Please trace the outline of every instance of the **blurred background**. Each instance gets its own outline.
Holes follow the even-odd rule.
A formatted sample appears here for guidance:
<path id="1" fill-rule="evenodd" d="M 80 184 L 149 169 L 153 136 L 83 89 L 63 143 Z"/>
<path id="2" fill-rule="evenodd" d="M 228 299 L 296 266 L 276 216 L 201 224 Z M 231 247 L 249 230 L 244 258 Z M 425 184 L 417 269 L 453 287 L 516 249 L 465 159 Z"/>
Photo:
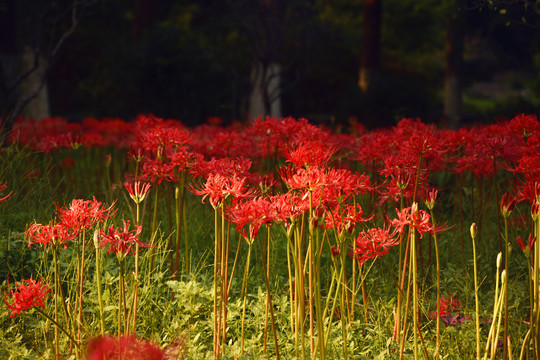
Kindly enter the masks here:
<path id="1" fill-rule="evenodd" d="M 212 119 L 226 124 L 263 115 L 304 117 L 315 123 L 342 124 L 358 121 L 370 128 L 392 125 L 402 117 L 412 117 L 454 128 L 474 122 L 489 122 L 519 113 L 536 113 L 540 105 L 540 0 L 467 1 L 461 0 L 117 0 L 0 0 L 0 114 L 6 126 L 19 116 L 36 120 L 49 116 L 63 116 L 75 121 L 88 117 L 120 117 L 128 120 L 140 113 L 152 113 L 159 117 L 179 119 L 187 125 L 195 125 Z"/>

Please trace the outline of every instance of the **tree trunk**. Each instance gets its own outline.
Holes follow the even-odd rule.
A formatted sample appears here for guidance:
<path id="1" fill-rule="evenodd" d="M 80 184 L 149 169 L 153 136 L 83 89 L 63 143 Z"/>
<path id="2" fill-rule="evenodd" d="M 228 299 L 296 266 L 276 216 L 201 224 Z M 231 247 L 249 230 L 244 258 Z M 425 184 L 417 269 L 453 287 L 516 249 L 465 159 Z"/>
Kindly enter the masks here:
<path id="1" fill-rule="evenodd" d="M 19 101 L 23 100 L 29 97 L 41 86 L 41 88 L 33 99 L 29 101 L 27 105 L 22 110 L 21 114 L 23 118 L 32 119 L 37 121 L 50 116 L 49 102 L 46 81 L 46 65 L 43 56 L 39 56 L 37 68 L 23 81 L 21 83 L 18 92 Z M 19 73 L 23 74 L 31 70 L 34 66 L 35 56 L 35 50 L 29 47 L 26 47 L 19 61 L 20 68 Z M 41 84 L 42 80 L 44 82 L 43 87 Z"/>
<path id="2" fill-rule="evenodd" d="M 259 62 L 252 68 L 251 77 L 252 89 L 249 102 L 249 118 L 256 118 L 260 116 L 272 116 L 281 117 L 281 98 L 280 91 L 281 83 L 280 78 L 281 66 L 277 63 L 272 63 L 268 65 L 265 65 Z"/>
<path id="3" fill-rule="evenodd" d="M 463 59 L 464 35 L 462 14 L 458 12 L 454 15 L 449 17 L 447 25 L 446 41 L 445 45 L 446 61 L 445 75 L 444 94 L 444 115 L 447 120 L 450 127 L 457 128 L 461 120 L 462 114 L 462 97 L 461 74 Z M 459 6 L 459 0 L 456 5 Z"/>
<path id="4" fill-rule="evenodd" d="M 364 4 L 363 27 L 363 40 L 361 52 L 360 67 L 358 85 L 363 93 L 367 93 L 377 76 L 378 69 L 380 65 L 380 45 L 381 23 L 381 18 L 382 0 L 365 0 Z"/>

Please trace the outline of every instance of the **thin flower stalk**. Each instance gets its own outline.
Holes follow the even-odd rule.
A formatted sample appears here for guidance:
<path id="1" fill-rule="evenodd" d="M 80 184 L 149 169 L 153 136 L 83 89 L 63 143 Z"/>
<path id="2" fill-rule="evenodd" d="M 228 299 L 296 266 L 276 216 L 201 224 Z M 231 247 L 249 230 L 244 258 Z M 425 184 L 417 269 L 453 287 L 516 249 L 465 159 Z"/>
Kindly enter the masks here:
<path id="1" fill-rule="evenodd" d="M 475 295 L 475 313 L 476 331 L 477 353 L 477 360 L 480 360 L 481 353 L 480 336 L 480 331 L 479 308 L 479 299 L 478 292 L 479 286 L 478 286 L 477 263 L 476 244 L 475 240 L 476 236 L 476 224 L 472 223 L 470 230 L 472 242 L 473 254 L 474 277 Z M 438 301 L 437 315 L 439 319 L 440 316 L 440 305 Z"/>
<path id="2" fill-rule="evenodd" d="M 101 277 L 101 255 L 99 243 L 99 230 L 95 230 L 93 238 L 96 256 L 95 265 L 96 283 L 98 294 L 98 300 L 100 319 L 100 329 L 101 337 L 105 335 L 104 315 L 103 298 L 102 294 Z"/>
<path id="3" fill-rule="evenodd" d="M 502 259 L 502 253 L 499 253 L 497 257 L 496 264 L 496 279 L 495 286 L 496 284 L 495 292 L 492 319 L 492 323 L 488 335 L 486 342 L 485 350 L 483 360 L 487 360 L 488 354 L 492 357 L 494 356 L 496 349 L 496 344 L 498 340 L 498 332 L 495 328 L 502 309 L 503 304 L 504 290 L 504 283 L 501 279 L 501 275 L 500 270 Z M 501 289 L 499 292 L 499 282 L 501 285 Z"/>
<path id="4" fill-rule="evenodd" d="M 244 354 L 244 350 L 245 328 L 245 324 L 247 296 L 247 291 L 248 281 L 250 270 L 250 265 L 251 251 L 253 240 L 248 240 L 248 251 L 246 260 L 244 273 L 242 285 L 242 294 L 243 300 L 242 309 L 241 332 L 241 356 L 245 355 Z"/>
<path id="5" fill-rule="evenodd" d="M 540 358 L 540 288 L 540 247 L 537 243 L 534 247 L 534 251 L 532 273 L 532 295 L 533 307 L 531 321 L 531 328 L 532 332 L 531 337 L 533 344 L 533 349 L 535 358 Z M 531 212 L 534 224 L 534 236 L 536 239 L 540 239 L 540 212 L 538 203 L 540 194 L 537 194 Z M 537 184 L 535 188 L 539 188 Z"/>
<path id="6" fill-rule="evenodd" d="M 438 246 L 437 237 L 437 233 L 433 231 L 433 236 L 435 252 L 436 264 L 436 299 L 440 299 L 441 295 L 440 286 L 440 266 Z M 440 328 L 441 316 L 440 301 L 437 301 L 436 318 L 436 342 L 435 357 L 437 357 L 440 349 Z M 437 195 L 437 190 L 433 190 L 428 193 L 428 198 L 425 203 L 430 212 L 433 229 L 436 225 L 433 209 L 436 201 Z M 476 270 L 476 261 L 475 263 L 475 272 Z M 474 246 L 473 242 L 473 249 L 475 252 Z M 475 262 L 476 260 L 476 254 L 475 256 Z M 475 282 L 476 280 L 476 274 L 475 276 Z"/>
<path id="7" fill-rule="evenodd" d="M 507 280 L 509 275 L 509 263 L 508 261 L 509 251 L 508 224 L 508 219 L 512 211 L 516 204 L 516 200 L 509 195 L 510 194 L 504 193 L 501 200 L 500 213 L 502 215 L 504 222 L 504 268 L 506 272 Z M 506 360 L 508 356 L 508 347 L 506 339 L 508 338 L 508 288 L 506 286 L 504 296 L 504 339 L 505 339 L 503 347 L 503 359 Z"/>
<path id="8" fill-rule="evenodd" d="M 267 302 L 266 308 L 270 310 L 270 314 L 272 325 L 273 333 L 273 337 L 276 354 L 276 359 L 280 360 L 280 355 L 276 327 L 274 313 L 273 309 L 271 293 L 269 281 L 270 245 L 270 230 L 267 225 L 267 242 L 268 246 L 266 250 L 267 263 L 265 265 L 265 258 L 262 245 L 261 247 L 260 239 L 258 242 L 261 254 L 262 268 L 263 273 L 267 292 L 266 302 Z"/>

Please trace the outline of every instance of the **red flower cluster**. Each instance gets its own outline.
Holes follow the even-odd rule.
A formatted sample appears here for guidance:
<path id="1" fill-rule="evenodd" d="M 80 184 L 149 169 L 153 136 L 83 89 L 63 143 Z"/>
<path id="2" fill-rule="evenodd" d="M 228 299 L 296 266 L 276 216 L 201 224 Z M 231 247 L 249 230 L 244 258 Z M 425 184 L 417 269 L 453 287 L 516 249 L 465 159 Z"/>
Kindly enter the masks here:
<path id="1" fill-rule="evenodd" d="M 356 240 L 356 246 L 353 252 L 354 258 L 359 261 L 360 266 L 366 261 L 381 257 L 389 253 L 390 248 L 399 244 L 399 238 L 395 237 L 396 233 L 384 228 L 371 228 L 362 232 L 361 232 Z"/>
<path id="2" fill-rule="evenodd" d="M 134 230 L 129 231 L 130 222 L 122 219 L 123 223 L 123 227 L 116 228 L 112 225 L 105 230 L 100 231 L 100 241 L 101 247 L 107 248 L 108 253 L 113 253 L 120 256 L 124 256 L 135 252 L 133 247 L 137 245 L 144 247 L 144 243 L 140 242 L 138 238 L 142 230 L 142 226 L 136 225 Z"/>
<path id="3" fill-rule="evenodd" d="M 29 238 L 29 246 L 33 244 L 41 244 L 45 247 L 50 244 L 54 245 L 58 245 L 62 244 L 66 249 L 67 245 L 67 241 L 73 240 L 77 236 L 77 232 L 67 227 L 62 224 L 55 224 L 51 223 L 44 225 L 36 223 L 32 224 L 26 231 L 26 234 Z"/>
<path id="4" fill-rule="evenodd" d="M 41 280 L 36 281 L 31 278 L 27 280 L 23 280 L 16 290 L 10 289 L 9 292 L 9 300 L 5 292 L 3 295 L 4 302 L 11 311 L 10 317 L 14 317 L 22 312 L 30 309 L 34 307 L 40 307 L 45 308 L 45 303 L 49 296 L 50 290 L 47 286 L 43 284 Z"/>
<path id="5" fill-rule="evenodd" d="M 166 360 L 166 353 L 156 345 L 148 341 L 131 336 L 117 337 L 107 336 L 90 340 L 87 347 L 87 355 L 86 360 Z"/>
<path id="6" fill-rule="evenodd" d="M 60 220 L 60 224 L 77 232 L 78 232 L 84 229 L 91 229 L 97 222 L 102 222 L 112 217 L 116 214 L 116 210 L 113 208 L 114 204 L 107 208 L 94 197 L 93 200 L 74 199 L 67 209 L 63 209 L 56 205 L 58 216 Z"/>

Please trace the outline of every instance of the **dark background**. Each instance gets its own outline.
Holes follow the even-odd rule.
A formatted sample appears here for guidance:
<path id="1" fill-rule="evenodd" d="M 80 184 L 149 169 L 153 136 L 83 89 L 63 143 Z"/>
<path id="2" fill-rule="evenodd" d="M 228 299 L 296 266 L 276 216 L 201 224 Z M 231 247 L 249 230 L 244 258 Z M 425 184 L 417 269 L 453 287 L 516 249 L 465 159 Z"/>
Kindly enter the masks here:
<path id="1" fill-rule="evenodd" d="M 158 117 L 178 119 L 189 125 L 196 125 L 211 117 L 222 117 L 226 123 L 247 118 L 251 88 L 250 70 L 256 61 L 278 62 L 283 70 L 281 88 L 282 116 L 307 117 L 310 121 L 347 123 L 353 117 L 371 127 L 390 125 L 402 117 L 421 117 L 424 121 L 457 124 L 492 121 L 500 116 L 512 116 L 518 113 L 535 113 L 540 105 L 540 18 L 537 1 L 496 1 L 490 5 L 488 1 L 381 0 L 380 32 L 376 63 L 376 77 L 367 92 L 358 87 L 359 70 L 368 35 L 364 26 L 367 1 L 361 0 L 265 0 L 184 0 L 100 0 L 79 9 L 77 25 L 49 60 L 46 81 L 51 114 L 78 120 L 89 116 L 132 118 L 140 113 L 153 113 Z M 46 56 L 59 37 L 71 27 L 73 1 L 0 0 L 0 53 L 17 54 L 27 43 L 36 44 Z M 448 66 L 449 23 L 460 22 L 460 37 L 463 47 L 459 69 L 461 105 L 456 122 L 449 121 L 444 106 Z"/>

